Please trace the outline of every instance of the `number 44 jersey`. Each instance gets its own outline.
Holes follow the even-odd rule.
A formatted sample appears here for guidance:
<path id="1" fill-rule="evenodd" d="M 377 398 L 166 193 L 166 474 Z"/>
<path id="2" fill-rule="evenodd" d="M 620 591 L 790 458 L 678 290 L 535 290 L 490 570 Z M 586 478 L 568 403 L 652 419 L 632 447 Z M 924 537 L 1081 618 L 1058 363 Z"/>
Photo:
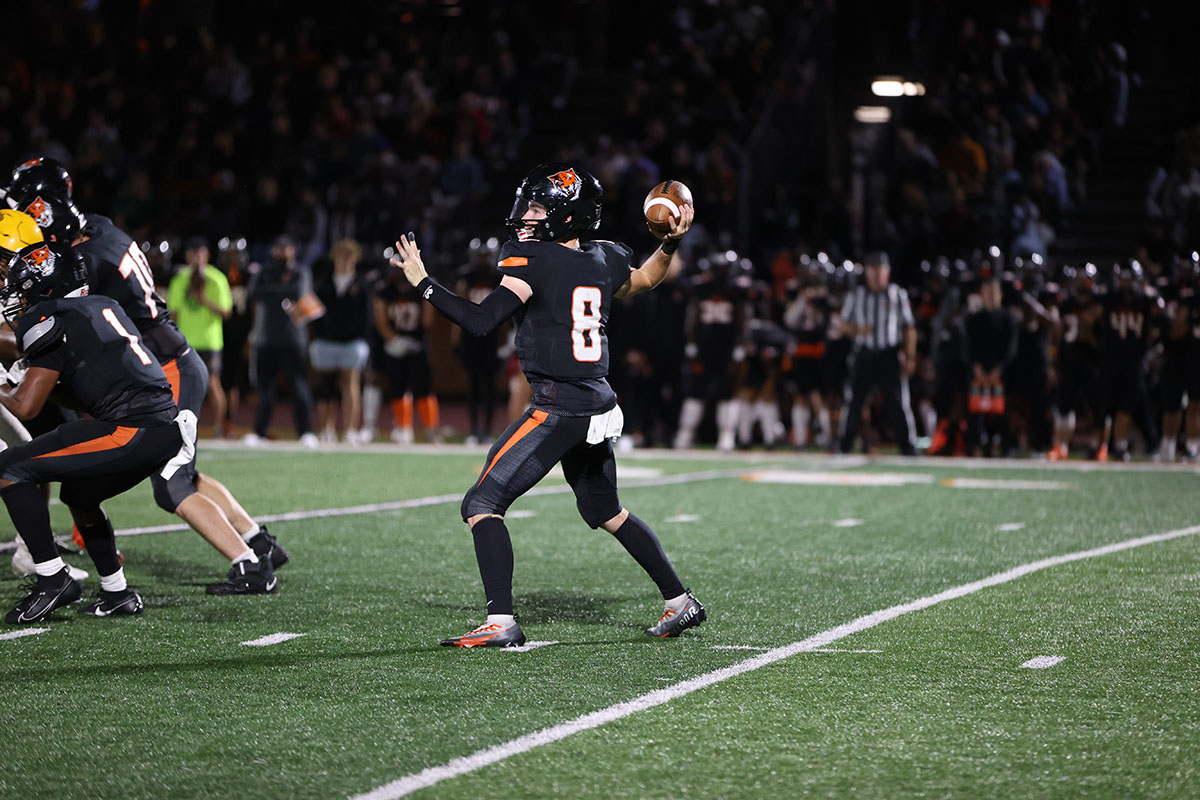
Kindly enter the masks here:
<path id="1" fill-rule="evenodd" d="M 165 303 L 156 291 L 152 272 L 144 254 L 135 242 L 108 218 L 97 214 L 85 214 L 84 240 L 74 248 L 82 257 L 87 269 L 90 294 L 114 298 L 135 325 L 146 346 L 162 364 L 182 354 L 188 349 L 187 341 L 170 318 Z"/>
<path id="2" fill-rule="evenodd" d="M 60 373 L 59 384 L 66 388 L 79 408 L 97 419 L 107 421 L 136 420 L 176 411 L 170 386 L 159 364 L 145 348 L 130 320 L 113 299 L 99 296 L 45 300 L 30 308 L 18 321 L 16 332 L 18 344 L 30 367 L 43 367 Z"/>
<path id="3" fill-rule="evenodd" d="M 516 316 L 516 347 L 521 366 L 533 390 L 532 407 L 562 416 L 588 416 L 608 411 L 615 405 L 616 397 L 607 380 L 609 357 L 606 329 L 613 295 L 629 279 L 633 252 L 623 244 L 604 241 L 583 242 L 577 250 L 551 241 L 508 241 L 499 254 L 499 272 L 527 282 L 533 294 Z"/>

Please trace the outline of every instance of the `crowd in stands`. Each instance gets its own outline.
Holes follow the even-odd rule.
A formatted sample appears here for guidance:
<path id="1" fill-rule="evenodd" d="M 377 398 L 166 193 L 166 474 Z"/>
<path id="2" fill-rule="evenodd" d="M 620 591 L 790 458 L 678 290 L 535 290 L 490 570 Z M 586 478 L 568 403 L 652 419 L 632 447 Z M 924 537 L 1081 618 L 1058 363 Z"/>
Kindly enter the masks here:
<path id="1" fill-rule="evenodd" d="M 0 106 L 15 123 L 0 132 L 0 157 L 13 164 L 43 154 L 70 165 L 80 208 L 106 214 L 150 249 L 164 287 L 178 262 L 211 262 L 230 285 L 219 374 L 229 402 L 215 401 L 215 420 L 234 418 L 253 392 L 258 412 L 251 437 L 267 437 L 277 371 L 288 376 L 298 435 L 365 439 L 387 400 L 401 441 L 411 440 L 415 417 L 441 437 L 435 388 L 447 370 L 470 374 L 471 435 L 483 439 L 497 386 L 521 400 L 502 337 L 482 348 L 456 341 L 460 360 L 413 365 L 417 353 L 429 361 L 441 332 L 386 272 L 383 250 L 401 231 L 415 230 L 434 274 L 466 291 L 485 279 L 490 237 L 501 236 L 510 196 L 522 171 L 537 161 L 577 159 L 598 176 L 606 190 L 603 234 L 649 252 L 640 206 L 647 190 L 662 178 L 685 176 L 695 193 L 699 222 L 681 250 L 684 271 L 656 293 L 614 309 L 612 374 L 639 444 L 675 442 L 680 409 L 695 390 L 698 307 L 714 290 L 737 300 L 729 344 L 729 397 L 701 396 L 710 407 L 699 440 L 719 438 L 716 404 L 737 398 L 738 443 L 830 445 L 849 357 L 837 305 L 861 273 L 846 193 L 830 190 L 821 233 L 778 246 L 773 236 L 735 246 L 745 214 L 746 139 L 774 96 L 790 91 L 778 81 L 796 20 L 826 4 L 696 0 L 640 11 L 636 26 L 607 4 L 569 4 L 550 13 L 522 3 L 375 4 L 352 16 L 297 10 L 284 2 L 171 4 L 154 1 L 118 6 L 103 2 L 26 9 L 40 34 L 0 53 L 6 76 Z M 912 372 L 918 432 L 936 443 L 940 421 L 966 422 L 971 380 L 935 402 L 946 353 L 964 353 L 965 319 L 981 308 L 980 287 L 1001 280 L 1001 306 L 1034 335 L 1014 352 L 1044 365 L 1051 387 L 1064 318 L 1056 306 L 1074 291 L 1075 274 L 1052 271 L 1052 245 L 1070 210 L 1087 200 L 1088 177 L 1102 158 L 1105 136 L 1126 124 L 1136 80 L 1128 40 L 1065 4 L 1010 2 L 976 14 L 955 8 L 927 68 L 924 96 L 907 99 L 872 167 L 886 176 L 868 196 L 862 241 L 888 252 L 917 312 L 921 359 Z M 1149 183 L 1141 292 L 1155 295 L 1154 279 L 1191 267 L 1179 260 L 1200 223 L 1199 134 L 1184 128 L 1169 160 Z M 796 342 L 802 305 L 823 320 L 824 376 L 817 390 L 832 421 L 749 410 L 797 406 L 785 363 Z M 995 436 L 1003 450 L 1053 448 L 1052 396 Z M 278 277 L 281 261 L 299 277 L 280 297 L 295 305 L 312 290 L 325 313 L 264 316 L 265 277 Z M 1172 335 L 1146 323 L 1148 351 Z M 834 164 L 822 186 L 842 185 Z M 1108 263 L 1091 281 L 1108 284 Z"/>

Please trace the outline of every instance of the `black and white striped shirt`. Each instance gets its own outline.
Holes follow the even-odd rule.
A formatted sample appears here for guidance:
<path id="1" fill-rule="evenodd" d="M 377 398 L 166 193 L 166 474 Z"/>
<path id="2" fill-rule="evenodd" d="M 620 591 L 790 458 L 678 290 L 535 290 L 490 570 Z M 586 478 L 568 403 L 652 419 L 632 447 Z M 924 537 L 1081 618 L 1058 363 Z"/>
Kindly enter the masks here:
<path id="1" fill-rule="evenodd" d="M 872 292 L 865 286 L 856 286 L 846 297 L 841 313 L 841 319 L 855 329 L 854 341 L 856 349 L 881 350 L 896 348 L 902 345 L 905 331 L 914 326 L 914 320 L 908 296 L 904 289 L 894 284 L 889 284 L 883 292 Z M 862 331 L 869 327 L 869 332 Z"/>

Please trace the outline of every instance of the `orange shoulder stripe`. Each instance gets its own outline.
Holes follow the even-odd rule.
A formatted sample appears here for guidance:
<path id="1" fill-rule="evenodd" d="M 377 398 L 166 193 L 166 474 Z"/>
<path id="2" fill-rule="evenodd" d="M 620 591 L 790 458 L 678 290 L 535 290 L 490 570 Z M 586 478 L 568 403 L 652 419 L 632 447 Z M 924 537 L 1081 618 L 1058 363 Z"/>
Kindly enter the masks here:
<path id="1" fill-rule="evenodd" d="M 499 262 L 499 267 L 505 267 L 528 266 L 528 258 L 524 257 L 518 257 L 514 256 L 505 259 Z"/>

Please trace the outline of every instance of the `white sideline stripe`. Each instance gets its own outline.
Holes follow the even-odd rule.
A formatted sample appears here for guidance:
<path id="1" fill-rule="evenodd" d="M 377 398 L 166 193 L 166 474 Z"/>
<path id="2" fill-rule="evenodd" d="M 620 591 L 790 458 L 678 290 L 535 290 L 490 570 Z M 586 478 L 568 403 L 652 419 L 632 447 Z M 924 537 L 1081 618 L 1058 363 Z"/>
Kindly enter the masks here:
<path id="1" fill-rule="evenodd" d="M 50 628 L 27 628 L 6 633 L 0 634 L 0 640 L 10 640 L 43 633 L 48 632 Z"/>
<path id="2" fill-rule="evenodd" d="M 824 648 L 814 650 L 811 652 L 835 654 L 841 653 L 856 654 L 879 654 L 885 652 L 877 649 L 845 649 Z"/>
<path id="3" fill-rule="evenodd" d="M 942 487 L 966 489 L 1033 490 L 1073 490 L 1078 489 L 1078 485 L 1073 483 L 1056 481 L 1017 480 L 994 479 L 958 478 L 948 478 L 941 482 Z"/>
<path id="4" fill-rule="evenodd" d="M 506 514 L 506 518 L 511 519 L 520 519 L 533 518 L 537 516 L 537 512 L 535 510 L 525 509 L 518 509 L 516 510 L 509 510 Z"/>
<path id="5" fill-rule="evenodd" d="M 1021 664 L 1019 668 L 1040 669 L 1044 669 L 1052 667 L 1065 660 L 1065 657 L 1059 656 L 1038 656 L 1027 661 Z"/>
<path id="6" fill-rule="evenodd" d="M 1022 522 L 1011 522 L 1007 523 L 1003 523 L 997 526 L 997 530 L 1003 532 L 1009 532 L 1021 530 L 1026 527 L 1026 523 Z"/>
<path id="7" fill-rule="evenodd" d="M 688 523 L 700 521 L 701 519 L 700 515 L 690 514 L 678 514 L 665 519 L 665 522 L 670 523 Z"/>
<path id="8" fill-rule="evenodd" d="M 302 633 L 293 633 L 281 632 L 264 636 L 259 638 L 241 642 L 240 644 L 244 646 L 249 646 L 262 647 L 276 644 L 307 635 Z"/>
<path id="9" fill-rule="evenodd" d="M 772 648 L 746 645 L 714 645 L 709 649 L 720 650 L 758 651 L 765 651 Z"/>
<path id="10" fill-rule="evenodd" d="M 904 615 L 995 586 L 1053 566 L 1105 555 L 1200 533 L 1200 525 L 1196 525 L 1039 560 L 922 598 L 876 611 L 789 645 L 773 649 L 734 664 L 544 729 L 404 777 L 362 794 L 352 796 L 351 800 L 392 800 L 449 779 L 469 773 L 527 751 L 660 705 L 737 676 L 769 665 L 800 653 L 817 651 L 839 640 Z"/>
<path id="11" fill-rule="evenodd" d="M 933 484 L 936 478 L 930 474 L 896 472 L 888 473 L 799 471 L 775 470 L 760 470 L 751 472 L 742 479 L 750 482 L 820 486 L 879 487 L 898 487 L 913 484 Z"/>
<path id="12" fill-rule="evenodd" d="M 513 647 L 497 648 L 502 652 L 527 652 L 537 648 L 554 645 L 560 643 L 557 641 L 527 641 L 524 645 Z"/>
<path id="13" fill-rule="evenodd" d="M 851 518 L 835 520 L 832 524 L 834 528 L 846 528 L 859 526 L 863 524 L 863 520 Z"/>
<path id="14" fill-rule="evenodd" d="M 461 502 L 462 493 L 457 493 L 343 507 L 297 511 L 257 516 L 259 522 L 295 521 L 299 520 L 368 514 Z M 674 485 L 706 480 L 738 477 L 749 471 L 744 467 L 715 470 L 671 475 L 634 481 L 622 486 L 623 490 L 628 489 Z M 189 530 L 187 524 L 175 523 L 162 525 L 129 528 L 115 531 L 117 536 L 126 536 Z M 524 497 L 564 494 L 572 491 L 568 485 L 536 487 L 525 493 Z"/>

